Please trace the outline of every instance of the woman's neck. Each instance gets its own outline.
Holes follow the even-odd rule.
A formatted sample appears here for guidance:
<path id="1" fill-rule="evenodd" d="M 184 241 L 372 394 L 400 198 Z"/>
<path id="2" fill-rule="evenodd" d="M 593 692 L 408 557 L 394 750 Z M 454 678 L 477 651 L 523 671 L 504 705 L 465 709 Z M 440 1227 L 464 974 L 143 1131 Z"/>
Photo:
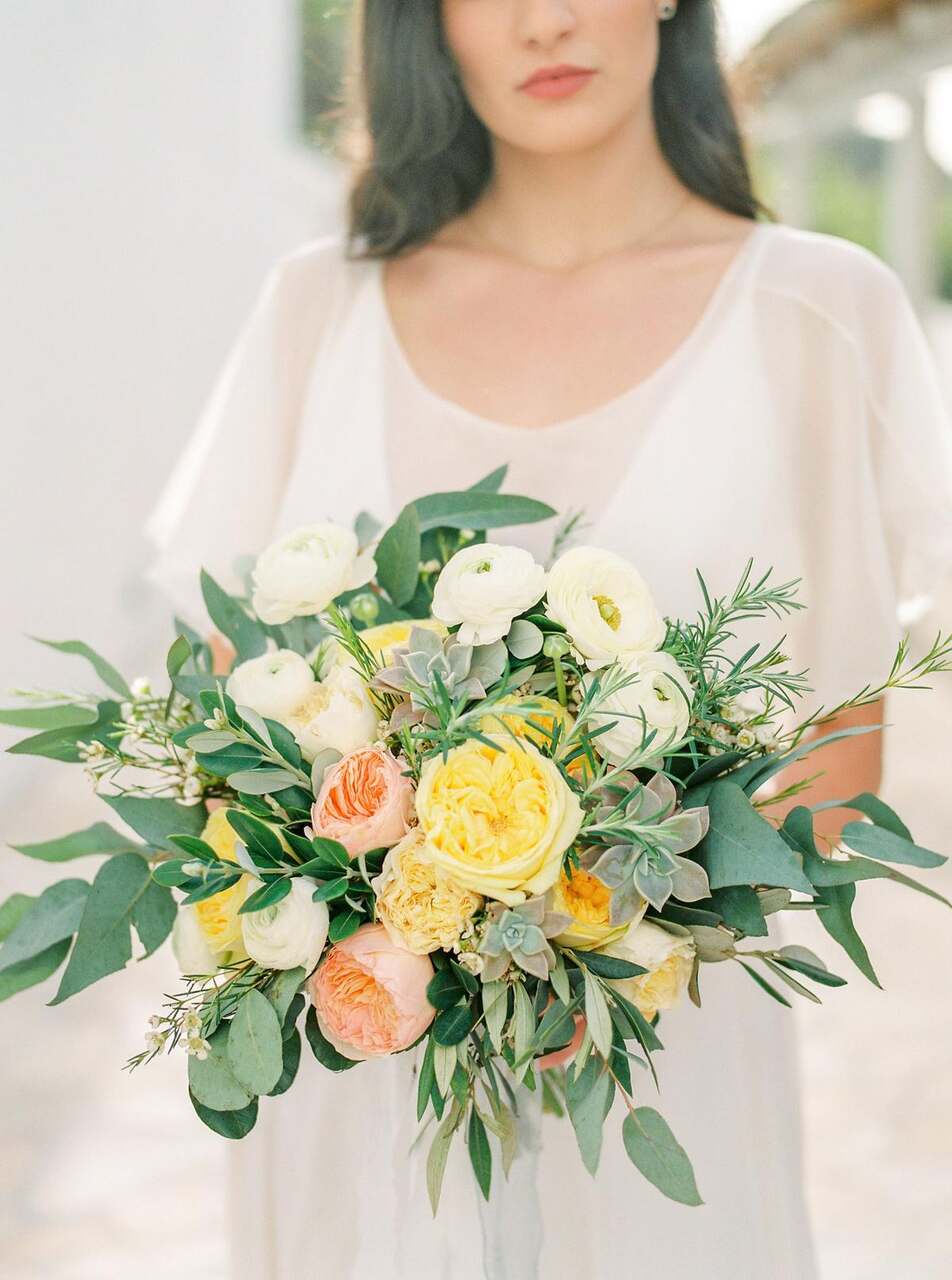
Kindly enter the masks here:
<path id="1" fill-rule="evenodd" d="M 488 187 L 474 207 L 458 221 L 452 235 L 458 244 L 463 237 L 474 247 L 491 248 L 540 269 L 569 270 L 645 240 L 657 244 L 678 236 L 677 217 L 691 194 L 679 180 L 661 152 L 649 111 L 593 146 L 575 151 L 549 154 L 527 151 L 494 139 L 494 171 Z"/>

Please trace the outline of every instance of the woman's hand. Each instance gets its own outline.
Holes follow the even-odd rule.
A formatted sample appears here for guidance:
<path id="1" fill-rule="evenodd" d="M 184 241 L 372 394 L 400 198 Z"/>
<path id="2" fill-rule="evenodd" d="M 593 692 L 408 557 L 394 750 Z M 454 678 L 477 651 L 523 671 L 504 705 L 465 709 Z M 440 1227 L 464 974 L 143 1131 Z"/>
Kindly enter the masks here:
<path id="1" fill-rule="evenodd" d="M 217 631 L 213 631 L 207 638 L 212 655 L 212 670 L 214 674 L 229 674 L 236 655 L 235 650 L 228 640 Z"/>

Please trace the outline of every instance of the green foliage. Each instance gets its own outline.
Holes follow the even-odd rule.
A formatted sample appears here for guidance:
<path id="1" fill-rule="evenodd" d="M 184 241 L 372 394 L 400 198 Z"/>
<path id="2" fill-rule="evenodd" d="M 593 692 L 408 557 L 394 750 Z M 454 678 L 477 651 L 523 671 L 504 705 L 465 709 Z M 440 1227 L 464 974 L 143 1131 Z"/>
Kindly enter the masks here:
<path id="1" fill-rule="evenodd" d="M 53 641 L 34 636 L 29 638 L 65 654 L 79 656 L 88 661 L 105 685 L 121 698 L 128 700 L 132 695 L 127 683 L 117 670 L 88 645 L 79 640 Z"/>
<path id="2" fill-rule="evenodd" d="M 33 859 L 55 863 L 70 861 L 83 856 L 109 856 L 117 853 L 138 851 L 141 847 L 127 837 L 116 831 L 107 823 L 97 822 L 84 830 L 54 839 L 38 843 L 11 846 L 18 852 Z"/>
<path id="3" fill-rule="evenodd" d="M 153 848 L 170 850 L 175 848 L 169 837 L 178 834 L 198 836 L 203 829 L 208 816 L 202 805 L 185 806 L 166 798 L 119 795 L 102 797 L 118 816 L 124 821 Z"/>
<path id="4" fill-rule="evenodd" d="M 697 1206 L 702 1204 L 690 1161 L 663 1118 L 657 1111 L 645 1106 L 636 1108 L 627 1115 L 622 1126 L 623 1143 L 628 1156 L 641 1173 L 668 1198 L 688 1206 Z"/>
<path id="5" fill-rule="evenodd" d="M 168 937 L 177 910 L 169 891 L 152 880 L 148 864 L 135 853 L 118 854 L 101 866 L 86 900 L 75 943 L 53 1004 L 57 1004 L 102 978 L 124 967 L 131 957 L 132 949 L 130 927 L 134 926 L 148 956 Z"/>
<path id="6" fill-rule="evenodd" d="M 283 1049 L 281 1024 L 274 1006 L 262 993 L 252 987 L 241 999 L 230 1025 L 227 1044 L 228 1061 L 235 1079 L 252 1094 L 267 1094 L 277 1083 L 283 1072 Z"/>
<path id="7" fill-rule="evenodd" d="M 190 1088 L 189 1098 L 198 1117 L 205 1125 L 218 1135 L 231 1140 L 243 1139 L 253 1128 L 257 1120 L 258 1112 L 258 1098 L 253 1099 L 245 1106 L 236 1110 L 217 1111 L 205 1106 L 197 1100 Z"/>
<path id="8" fill-rule="evenodd" d="M 26 907 L 15 926 L 0 947 L 0 973 L 24 961 L 33 959 L 58 943 L 71 939 L 79 926 L 90 887 L 87 882 L 77 879 L 59 881 L 46 889 Z"/>
<path id="9" fill-rule="evenodd" d="M 78 743 L 96 741 L 108 743 L 115 737 L 121 710 L 120 704 L 112 700 L 104 700 L 97 704 L 95 719 L 91 722 L 75 722 L 48 729 L 12 745 L 8 750 L 11 754 L 24 754 L 38 756 L 67 763 L 80 763 L 82 759 Z"/>
<path id="10" fill-rule="evenodd" d="M 394 524 L 384 533 L 374 553 L 377 568 L 376 577 L 379 584 L 388 594 L 395 605 L 399 607 L 406 604 L 414 594 L 419 577 L 421 549 L 421 535 L 420 522 L 415 505 L 411 503 L 403 508 Z"/>
<path id="11" fill-rule="evenodd" d="M 696 854 L 707 871 L 712 889 L 736 885 L 765 885 L 788 888 L 811 894 L 814 889 L 794 853 L 768 822 L 754 810 L 747 796 L 735 782 L 728 779 L 714 782 L 707 797 L 710 824 L 708 833 Z"/>
<path id="12" fill-rule="evenodd" d="M 207 1057 L 203 1059 L 191 1054 L 188 1061 L 188 1076 L 190 1092 L 195 1100 L 203 1106 L 217 1112 L 227 1112 L 240 1111 L 249 1107 L 253 1099 L 253 1092 L 240 1083 L 233 1072 L 228 1051 L 230 1028 L 225 1022 L 208 1039 L 209 1048 Z"/>
<path id="13" fill-rule="evenodd" d="M 237 599 L 227 594 L 206 571 L 201 572 L 201 590 L 210 619 L 234 647 L 239 662 L 259 656 L 267 651 L 267 634 L 262 624 L 248 613 Z"/>

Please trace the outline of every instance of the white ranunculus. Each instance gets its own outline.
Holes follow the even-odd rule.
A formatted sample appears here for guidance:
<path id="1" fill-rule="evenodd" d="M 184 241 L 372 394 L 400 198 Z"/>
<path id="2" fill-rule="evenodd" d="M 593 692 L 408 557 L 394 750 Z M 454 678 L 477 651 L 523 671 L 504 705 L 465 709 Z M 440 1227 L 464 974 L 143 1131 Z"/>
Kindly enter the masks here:
<path id="1" fill-rule="evenodd" d="M 486 542 L 465 547 L 454 554 L 441 571 L 435 585 L 431 611 L 433 616 L 449 626 L 460 623 L 458 638 L 461 643 L 485 645 L 500 640 L 507 634 L 514 618 L 539 601 L 546 590 L 546 570 L 523 548 Z"/>
<path id="2" fill-rule="evenodd" d="M 179 906 L 172 929 L 171 938 L 172 949 L 182 975 L 195 976 L 210 976 L 215 974 L 219 967 L 218 960 L 208 944 L 200 925 L 194 905 Z"/>
<path id="3" fill-rule="evenodd" d="M 252 574 L 253 586 L 252 605 L 258 617 L 267 624 L 282 624 L 295 617 L 314 615 L 324 610 L 340 593 L 366 585 L 373 577 L 377 567 L 369 548 L 360 553 L 356 533 L 330 520 L 300 528 L 276 541 L 257 558 Z"/>
<path id="4" fill-rule="evenodd" d="M 344 755 L 358 748 L 370 745 L 378 736 L 380 715 L 370 697 L 365 680 L 351 666 L 332 666 L 325 680 L 315 683 L 307 697 L 284 721 L 293 734 L 306 759 L 311 763 L 320 750 L 332 748 Z"/>
<path id="5" fill-rule="evenodd" d="M 646 1018 L 652 1019 L 658 1011 L 671 1008 L 680 1000 L 690 980 L 694 962 L 695 948 L 692 938 L 673 934 L 656 924 L 644 920 L 632 925 L 623 937 L 599 949 L 604 953 L 643 967 L 648 973 L 631 978 L 610 981 Z"/>
<path id="6" fill-rule="evenodd" d="M 613 552 L 592 546 L 578 546 L 567 551 L 557 559 L 549 571 L 547 587 L 547 615 L 565 627 L 578 652 L 583 656 L 589 668 L 598 668 L 618 659 L 635 658 L 659 648 L 665 638 L 665 624 L 642 577 L 630 562 Z"/>
<path id="7" fill-rule="evenodd" d="M 238 704 L 249 707 L 263 717 L 281 722 L 306 699 L 315 682 L 312 670 L 305 658 L 291 650 L 280 649 L 240 663 L 233 671 L 225 684 L 226 693 Z"/>
<path id="8" fill-rule="evenodd" d="M 303 967 L 308 974 L 315 968 L 325 945 L 329 924 L 329 912 L 326 903 L 311 900 L 315 885 L 300 878 L 293 878 L 289 893 L 279 902 L 255 912 L 246 913 L 240 917 L 244 946 L 251 958 L 265 968 L 284 970 Z"/>
<path id="9" fill-rule="evenodd" d="M 590 723 L 594 729 L 615 720 L 615 724 L 593 739 L 593 745 L 598 753 L 610 763 L 618 765 L 626 761 L 631 752 L 642 744 L 647 732 L 656 731 L 644 761 L 635 759 L 627 767 L 655 767 L 662 755 L 676 748 L 686 735 L 690 721 L 694 690 L 690 679 L 674 658 L 662 650 L 643 655 L 637 660 L 601 670 L 598 674 L 603 688 L 608 687 L 617 675 L 635 678 L 598 700 L 599 711 L 591 712 Z M 595 678 L 595 673 L 588 672 L 580 683 L 586 689 Z"/>

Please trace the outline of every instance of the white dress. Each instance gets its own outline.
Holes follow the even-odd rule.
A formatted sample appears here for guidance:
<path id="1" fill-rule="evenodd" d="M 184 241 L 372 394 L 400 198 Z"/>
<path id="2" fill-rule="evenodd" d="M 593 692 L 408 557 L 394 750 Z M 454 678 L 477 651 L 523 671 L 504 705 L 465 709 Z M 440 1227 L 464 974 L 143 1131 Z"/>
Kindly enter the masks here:
<path id="1" fill-rule="evenodd" d="M 952 435 L 926 340 L 897 276 L 875 256 L 841 239 L 761 223 L 738 251 L 698 323 L 674 354 L 646 380 L 596 410 L 537 430 L 495 423 L 446 400 L 421 383 L 399 343 L 385 307 L 378 263 L 348 263 L 342 235 L 314 239 L 276 262 L 149 526 L 158 552 L 149 572 L 183 614 L 200 625 L 204 617 L 194 580 L 200 563 L 233 586 L 233 559 L 262 548 L 272 535 L 324 516 L 349 523 L 361 508 L 391 520 L 403 503 L 432 490 L 464 488 L 506 461 L 506 491 L 528 493 L 560 509 L 585 507 L 590 523 L 581 540 L 614 548 L 637 564 L 668 615 L 694 613 L 699 603 L 695 567 L 718 592 L 730 590 L 749 556 L 782 579 L 801 577 L 808 610 L 783 624 L 796 665 L 810 665 L 816 698 L 828 704 L 887 674 L 900 631 L 896 613 L 924 608 L 941 573 L 952 565 Z M 541 1148 L 518 1159 L 507 1184 L 497 1174 L 489 1208 L 480 1206 L 461 1141 L 451 1155 L 440 1213 L 434 1223 L 426 1203 L 424 1142 L 408 1151 L 415 1132 L 411 1054 L 371 1063 L 332 1077 L 306 1055 L 294 1088 L 263 1104 L 257 1128 L 232 1153 L 234 1275 L 242 1280 L 605 1280 L 635 1274 L 717 1280 L 808 1280 L 816 1274 L 802 1192 L 793 1017 L 760 993 L 738 968 L 708 965 L 702 973 L 703 1010 L 687 1004 L 662 1017 L 659 1107 L 692 1157 L 705 1206 L 689 1210 L 665 1200 L 630 1167 L 620 1142 L 620 1113 L 608 1118 L 602 1164 L 595 1180 L 583 1170 L 568 1122 L 541 1119 Z M 491 535 L 547 554 L 556 520 Z M 539 1116 L 526 1109 L 526 1142 L 538 1149 Z M 636 1083 L 639 1099 L 650 1102 L 651 1083 Z"/>

